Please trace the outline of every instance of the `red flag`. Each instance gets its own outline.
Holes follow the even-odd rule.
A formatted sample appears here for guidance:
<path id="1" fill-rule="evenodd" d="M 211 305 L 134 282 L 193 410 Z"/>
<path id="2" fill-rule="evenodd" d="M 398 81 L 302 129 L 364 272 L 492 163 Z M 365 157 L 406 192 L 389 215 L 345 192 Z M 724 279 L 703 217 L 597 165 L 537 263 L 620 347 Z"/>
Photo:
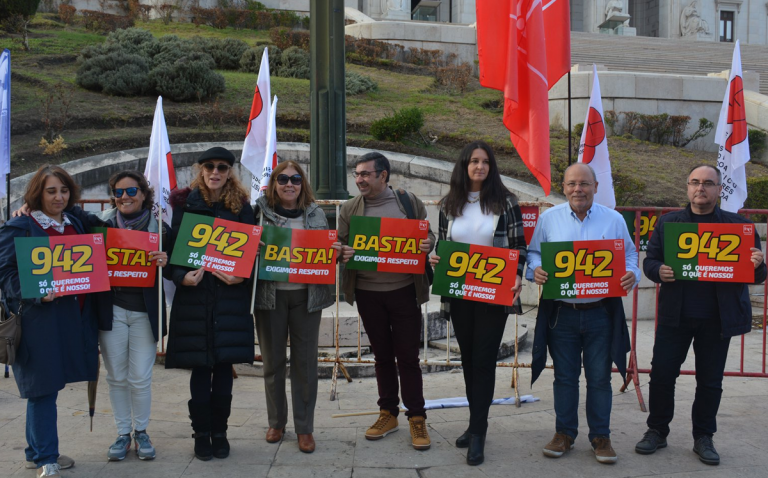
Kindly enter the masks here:
<path id="1" fill-rule="evenodd" d="M 483 86 L 503 91 L 505 99 L 503 121 L 510 133 L 511 140 L 521 158 L 537 179 L 548 196 L 551 187 L 549 140 L 548 90 L 570 67 L 570 34 L 562 31 L 569 25 L 567 0 L 552 0 L 543 6 L 541 0 L 476 0 L 478 51 L 480 66 L 480 81 Z M 544 28 L 544 7 L 548 10 L 546 14 L 548 29 Z"/>

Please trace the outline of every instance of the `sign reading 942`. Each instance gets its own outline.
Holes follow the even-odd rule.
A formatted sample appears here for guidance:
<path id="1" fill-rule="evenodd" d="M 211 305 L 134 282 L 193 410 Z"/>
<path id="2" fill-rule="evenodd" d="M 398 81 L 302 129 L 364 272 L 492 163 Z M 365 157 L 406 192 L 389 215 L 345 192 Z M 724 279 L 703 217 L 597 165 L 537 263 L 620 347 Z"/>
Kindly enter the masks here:
<path id="1" fill-rule="evenodd" d="M 664 223 L 664 263 L 673 268 L 675 280 L 710 281 L 750 283 L 754 282 L 754 265 L 751 261 L 751 248 L 755 246 L 754 224 L 704 224 L 682 223 Z"/>
<path id="2" fill-rule="evenodd" d="M 517 250 L 445 241 L 439 241 L 437 255 L 441 258 L 436 267 L 432 293 L 443 296 L 502 305 L 511 305 L 514 294 L 511 289 L 515 284 L 519 254 Z"/>
<path id="3" fill-rule="evenodd" d="M 548 273 L 547 281 L 543 287 L 543 299 L 574 299 L 616 297 L 625 296 L 626 292 L 621 286 L 621 278 L 626 272 L 624 241 L 619 239 L 616 240 L 603 240 L 541 243 L 542 269 Z"/>
<path id="4" fill-rule="evenodd" d="M 183 218 L 175 244 L 170 263 L 196 269 L 202 268 L 208 271 L 219 271 L 232 276 L 249 278 L 252 273 L 262 231 L 262 227 L 195 214 L 186 213 Z"/>
<path id="5" fill-rule="evenodd" d="M 15 246 L 17 257 L 17 265 L 21 286 L 22 298 L 42 298 L 52 291 L 58 296 L 62 296 L 105 291 L 110 289 L 103 237 L 100 233 L 54 237 L 31 237 L 15 238 Z"/>

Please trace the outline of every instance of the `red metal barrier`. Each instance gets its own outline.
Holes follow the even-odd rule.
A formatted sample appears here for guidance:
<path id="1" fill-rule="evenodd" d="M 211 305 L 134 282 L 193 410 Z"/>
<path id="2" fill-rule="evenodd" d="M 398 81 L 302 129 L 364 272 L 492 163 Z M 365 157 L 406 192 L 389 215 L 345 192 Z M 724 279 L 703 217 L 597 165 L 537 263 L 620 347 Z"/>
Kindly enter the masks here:
<path id="1" fill-rule="evenodd" d="M 647 411 L 639 382 L 638 374 L 643 373 L 649 374 L 651 370 L 638 367 L 636 339 L 637 341 L 638 302 L 638 288 L 634 288 L 633 295 L 630 359 L 627 368 L 625 382 L 621 388 L 621 392 L 625 391 L 630 381 L 634 384 L 638 399 L 639 405 L 642 411 Z M 760 372 L 747 372 L 744 368 L 745 335 L 741 335 L 740 360 L 739 371 L 725 371 L 724 376 L 741 377 L 768 378 L 766 370 L 766 354 L 768 339 L 766 328 L 767 316 L 767 304 L 765 299 L 768 292 L 768 280 L 763 285 L 763 313 L 762 336 L 762 356 Z M 640 235 L 641 213 L 646 212 L 661 215 L 668 212 L 683 209 L 681 208 L 627 207 L 616 207 L 617 212 L 629 211 L 635 213 L 635 226 L 634 230 L 636 251 L 638 251 L 638 261 L 640 250 Z M 768 228 L 768 209 L 742 209 L 738 212 L 749 219 L 754 214 L 766 215 L 766 224 Z M 654 319 L 657 326 L 658 323 L 658 300 L 659 284 L 655 285 L 655 308 Z M 681 375 L 695 375 L 695 370 L 680 370 Z"/>

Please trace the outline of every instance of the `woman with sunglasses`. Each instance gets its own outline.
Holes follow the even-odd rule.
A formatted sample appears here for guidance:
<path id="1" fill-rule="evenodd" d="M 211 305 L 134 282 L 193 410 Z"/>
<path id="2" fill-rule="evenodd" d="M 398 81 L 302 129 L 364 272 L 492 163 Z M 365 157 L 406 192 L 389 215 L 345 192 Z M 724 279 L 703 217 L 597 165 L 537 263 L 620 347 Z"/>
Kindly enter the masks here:
<path id="1" fill-rule="evenodd" d="M 155 459 L 156 452 L 147 433 L 151 408 L 151 381 L 158 337 L 158 291 L 159 275 L 153 287 L 113 287 L 107 292 L 94 294 L 99 333 L 99 343 L 107 374 L 106 380 L 109 386 L 110 399 L 118 435 L 116 441 L 109 447 L 107 456 L 110 461 L 120 461 L 124 459 L 131 447 L 131 431 L 137 456 L 143 460 Z M 152 213 L 154 194 L 144 176 L 136 171 L 122 171 L 112 176 L 108 182 L 112 195 L 111 202 L 112 208 L 97 214 L 86 212 L 78 207 L 70 207 L 64 211 L 70 216 L 75 217 L 87 227 L 107 227 L 159 233 L 160 229 L 157 221 Z M 148 258 L 163 268 L 167 264 L 167 253 L 162 251 L 151 251 Z M 163 224 L 163 246 L 168 250 L 169 242 L 166 238 L 168 226 Z M 166 310 L 162 306 L 163 330 L 165 335 Z M 29 207 L 25 204 L 18 213 L 29 215 Z"/>
<path id="2" fill-rule="evenodd" d="M 484 448 L 488 415 L 494 392 L 496 361 L 508 314 L 519 313 L 520 303 L 518 299 L 521 287 L 523 269 L 527 252 L 521 211 L 516 196 L 503 185 L 493 151 L 484 141 L 476 141 L 464 146 L 453 170 L 448 194 L 441 200 L 439 218 L 439 241 L 451 241 L 519 250 L 519 259 L 515 284 L 511 288 L 514 293 L 513 306 L 509 307 L 461 299 L 441 298 L 441 317 L 451 320 L 461 352 L 462 366 L 470 413 L 469 427 L 456 441 L 457 448 L 468 448 L 466 461 L 470 465 L 480 465 L 484 460 Z M 429 261 L 436 266 L 441 258 L 435 254 Z"/>
<path id="3" fill-rule="evenodd" d="M 322 310 L 335 302 L 330 285 L 289 283 L 259 280 L 257 284 L 256 301 L 256 327 L 262 356 L 269 428 L 266 434 L 266 441 L 270 443 L 281 442 L 289 416 L 286 393 L 286 350 L 290 335 L 290 377 L 294 425 L 300 451 L 311 454 L 314 450 L 313 424 L 318 382 L 317 365 L 319 328 Z M 255 208 L 255 217 L 258 224 L 297 229 L 328 229 L 328 223 L 324 212 L 314 201 L 314 197 L 305 173 L 301 166 L 293 161 L 285 161 L 278 164 L 272 173 L 265 194 L 258 199 Z M 338 259 L 341 244 L 337 241 L 333 246 Z"/>
<path id="4" fill-rule="evenodd" d="M 20 315 L 23 331 L 13 366 L 13 373 L 22 399 L 26 399 L 26 469 L 37 468 L 36 477 L 60 477 L 59 469 L 74 466 L 74 460 L 59 454 L 59 442 L 57 425 L 57 393 L 71 383 L 96 380 L 98 368 L 97 324 L 93 306 L 93 294 L 72 295 L 60 297 L 53 291 L 38 299 L 22 299 L 15 246 L 15 238 L 32 238 L 45 239 L 87 233 L 86 229 L 78 219 L 64 211 L 79 200 L 79 188 L 70 175 L 59 166 L 43 165 L 32 177 L 23 198 L 31 211 L 29 216 L 14 217 L 0 228 L 0 286 L 3 300 L 9 311 Z"/>
<path id="5" fill-rule="evenodd" d="M 195 440 L 194 453 L 199 460 L 207 461 L 213 457 L 226 458 L 230 451 L 226 430 L 231 409 L 233 378 L 232 363 L 254 363 L 254 323 L 250 312 L 251 294 L 250 281 L 218 271 L 213 272 L 172 265 L 169 274 L 177 287 L 171 312 L 166 368 L 192 368 L 190 380 L 191 398 L 188 405 Z M 203 152 L 198 161 L 198 171 L 189 188 L 173 191 L 169 201 L 173 209 L 173 230 L 177 231 L 185 214 L 190 213 L 249 224 L 254 224 L 253 210 L 248 203 L 249 193 L 241 184 L 234 171 L 235 156 L 225 148 L 215 147 Z"/>

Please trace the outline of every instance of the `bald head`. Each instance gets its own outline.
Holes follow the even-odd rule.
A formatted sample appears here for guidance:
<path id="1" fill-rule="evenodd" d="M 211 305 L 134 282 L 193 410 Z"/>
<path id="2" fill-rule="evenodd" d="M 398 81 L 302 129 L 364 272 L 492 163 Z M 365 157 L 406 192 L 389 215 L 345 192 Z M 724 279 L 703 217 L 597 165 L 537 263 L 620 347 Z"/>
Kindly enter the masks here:
<path id="1" fill-rule="evenodd" d="M 596 174 L 593 168 L 587 164 L 583 163 L 579 163 L 577 162 L 567 167 L 564 173 L 564 177 L 567 176 L 569 170 L 573 168 L 583 168 L 589 171 L 594 181 L 597 182 Z"/>
<path id="2" fill-rule="evenodd" d="M 594 195 L 597 191 L 598 185 L 595 172 L 589 165 L 581 163 L 574 163 L 565 170 L 563 184 L 563 190 L 573 212 L 582 220 L 586 217 L 588 210 L 592 207 Z"/>

